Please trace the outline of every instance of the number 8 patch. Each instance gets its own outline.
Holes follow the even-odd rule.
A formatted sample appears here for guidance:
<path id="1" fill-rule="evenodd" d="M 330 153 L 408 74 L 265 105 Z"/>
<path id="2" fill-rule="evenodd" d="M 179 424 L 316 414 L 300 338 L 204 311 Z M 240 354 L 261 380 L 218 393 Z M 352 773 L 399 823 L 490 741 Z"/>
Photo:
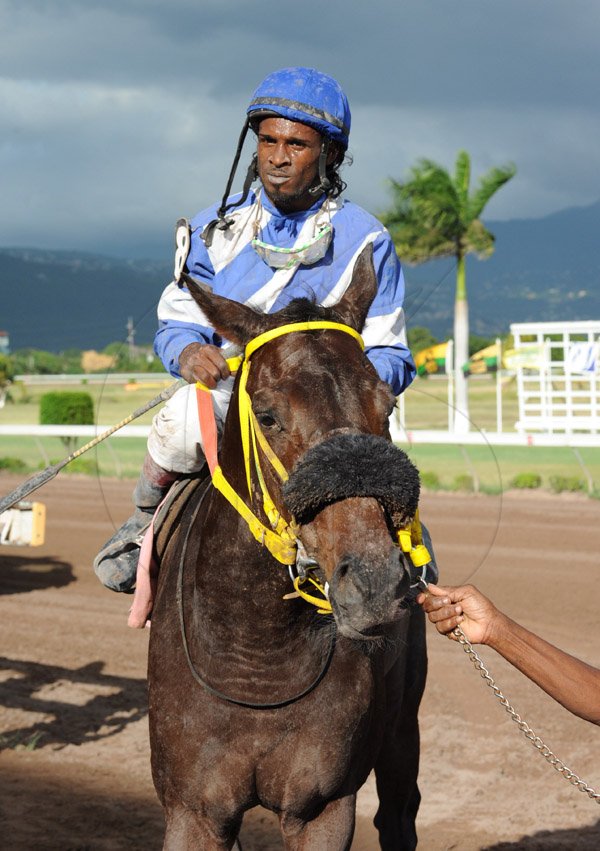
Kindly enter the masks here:
<path id="1" fill-rule="evenodd" d="M 177 221 L 175 233 L 175 243 L 174 282 L 178 284 L 183 270 L 184 270 L 191 244 L 189 223 L 187 219 L 182 218 Z"/>

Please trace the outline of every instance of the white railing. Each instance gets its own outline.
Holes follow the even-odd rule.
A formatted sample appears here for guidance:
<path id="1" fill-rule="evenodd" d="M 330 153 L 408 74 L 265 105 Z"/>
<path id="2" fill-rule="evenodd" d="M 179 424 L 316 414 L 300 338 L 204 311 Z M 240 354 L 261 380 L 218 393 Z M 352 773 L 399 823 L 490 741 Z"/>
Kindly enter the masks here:
<path id="1" fill-rule="evenodd" d="M 87 437 L 91 439 L 100 435 L 111 427 L 110 425 L 37 425 L 31 424 L 21 425 L 17 424 L 11 425 L 5 424 L 0 426 L 0 436 L 63 437 Z M 126 425 L 110 437 L 132 437 L 143 438 L 148 436 L 150 431 L 150 425 Z"/>
<path id="2" fill-rule="evenodd" d="M 599 447 L 600 441 L 597 434 L 574 433 L 569 434 L 561 433 L 518 433 L 475 431 L 460 434 L 447 431 L 402 429 L 392 423 L 390 429 L 393 441 L 397 443 L 420 444 L 439 444 L 495 446 L 535 446 L 558 447 Z"/>
<path id="3" fill-rule="evenodd" d="M 437 430 L 402 429 L 392 418 L 390 422 L 391 435 L 394 442 L 408 444 L 500 445 L 521 446 L 550 446 L 599 447 L 600 441 L 598 434 L 530 433 L 517 433 L 474 431 L 462 434 Z M 15 425 L 0 425 L 0 436 L 10 436 L 56 437 L 67 436 L 95 438 L 111 427 L 109 425 Z M 150 431 L 150 425 L 126 425 L 110 437 L 139 438 L 147 438 Z"/>
<path id="4" fill-rule="evenodd" d="M 167 372 L 157 373 L 138 373 L 132 372 L 116 373 L 107 373 L 61 374 L 30 374 L 16 375 L 14 381 L 29 385 L 34 384 L 38 385 L 51 384 L 121 384 L 136 383 L 143 384 L 159 382 L 172 383 L 173 379 Z"/>

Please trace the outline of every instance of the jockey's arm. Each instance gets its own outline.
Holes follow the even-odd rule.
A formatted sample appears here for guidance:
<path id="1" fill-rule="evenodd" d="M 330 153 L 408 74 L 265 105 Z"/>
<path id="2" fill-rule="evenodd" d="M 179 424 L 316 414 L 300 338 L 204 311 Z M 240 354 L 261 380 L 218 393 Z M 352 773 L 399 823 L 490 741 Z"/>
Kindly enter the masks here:
<path id="1" fill-rule="evenodd" d="M 374 262 L 378 283 L 378 290 L 369 311 L 362 333 L 365 344 L 366 355 L 373 364 L 381 379 L 390 384 L 395 395 L 400 395 L 410 384 L 417 373 L 412 356 L 406 342 L 406 331 L 403 304 L 405 289 L 402 269 L 389 234 L 385 230 L 374 240 Z"/>

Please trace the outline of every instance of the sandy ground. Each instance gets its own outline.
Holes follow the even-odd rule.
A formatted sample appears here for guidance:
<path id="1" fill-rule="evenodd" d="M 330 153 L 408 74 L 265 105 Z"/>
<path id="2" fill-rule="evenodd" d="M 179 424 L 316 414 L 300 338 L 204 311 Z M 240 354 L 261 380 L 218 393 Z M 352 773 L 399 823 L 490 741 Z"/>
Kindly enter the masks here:
<path id="1" fill-rule="evenodd" d="M 97 582 L 90 567 L 94 552 L 129 511 L 130 482 L 66 477 L 47 485 L 41 495 L 48 508 L 47 544 L 38 549 L 1 548 L 0 557 L 0 730 L 4 747 L 0 754 L 0 847 L 4 849 L 94 849 L 158 850 L 162 843 L 162 814 L 151 783 L 145 697 L 147 633 L 129 631 L 125 625 L 129 598 L 106 591 Z M 600 849 L 600 808 L 558 775 L 520 734 L 458 646 L 429 628 L 430 674 L 421 714 L 423 749 L 420 782 L 423 798 L 418 824 L 421 849 L 432 851 L 447 849 Z M 501 497 L 425 495 L 421 512 L 432 531 L 445 581 L 456 584 L 471 578 L 511 615 L 558 645 L 594 664 L 600 664 L 597 588 L 600 575 L 600 503 L 583 499 L 514 494 Z M 532 727 L 566 763 L 596 789 L 600 789 L 600 730 L 572 717 L 489 650 L 480 651 L 501 688 Z M 267 851 L 281 847 L 272 815 L 257 809 L 247 815 L 242 832 L 244 851 Z M 354 851 L 369 851 L 379 846 L 371 821 L 377 805 L 371 780 L 360 793 Z M 7 493 L 19 480 L 0 475 L 0 493 Z"/>

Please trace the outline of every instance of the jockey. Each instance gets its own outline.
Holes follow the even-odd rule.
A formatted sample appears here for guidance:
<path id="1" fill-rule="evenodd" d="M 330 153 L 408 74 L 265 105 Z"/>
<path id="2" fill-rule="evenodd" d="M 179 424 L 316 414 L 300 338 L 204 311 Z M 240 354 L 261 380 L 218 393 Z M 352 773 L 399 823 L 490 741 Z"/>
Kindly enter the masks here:
<path id="1" fill-rule="evenodd" d="M 223 425 L 233 384 L 222 349 L 225 343 L 210 325 L 180 279 L 183 270 L 218 294 L 248 305 L 260 312 L 274 312 L 298 297 L 308 297 L 325 306 L 337 303 L 350 282 L 355 262 L 364 247 L 371 242 L 378 289 L 363 330 L 365 352 L 381 378 L 390 384 L 395 395 L 402 393 L 415 377 L 415 366 L 405 342 L 403 273 L 389 234 L 377 219 L 340 195 L 346 187 L 339 173 L 349 141 L 350 111 L 345 93 L 334 79 L 313 69 L 298 67 L 273 72 L 258 87 L 250 102 L 222 202 L 177 225 L 174 280 L 164 290 L 158 308 L 159 325 L 154 348 L 171 375 L 185 378 L 189 385 L 178 390 L 154 418 L 142 473 L 134 493 L 136 512 L 98 554 L 93 566 L 102 582 L 113 590 L 128 591 L 134 585 L 140 535 L 174 479 L 198 471 L 204 463 L 193 384 L 198 380 L 213 389 L 213 403 L 218 426 Z M 229 196 L 247 131 L 254 132 L 258 142 L 240 195 Z"/>

